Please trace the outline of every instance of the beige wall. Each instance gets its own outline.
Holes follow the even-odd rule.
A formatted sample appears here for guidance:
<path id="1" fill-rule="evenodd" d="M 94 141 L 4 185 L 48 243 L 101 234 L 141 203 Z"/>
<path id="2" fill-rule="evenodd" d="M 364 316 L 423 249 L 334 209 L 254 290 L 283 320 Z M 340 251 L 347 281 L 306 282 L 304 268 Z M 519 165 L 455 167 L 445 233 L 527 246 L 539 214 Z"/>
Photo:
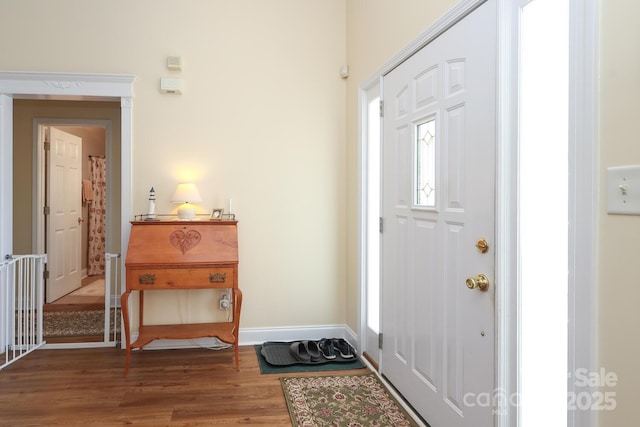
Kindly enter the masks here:
<path id="1" fill-rule="evenodd" d="M 606 370 L 618 374 L 618 385 L 610 391 L 616 392 L 617 407 L 615 411 L 605 411 L 600 414 L 600 425 L 610 427 L 640 425 L 640 413 L 636 399 L 640 388 L 640 340 L 638 336 L 638 326 L 640 322 L 640 287 L 636 285 L 640 272 L 638 242 L 640 238 L 640 218 L 636 216 L 608 215 L 606 209 L 605 177 L 608 166 L 640 165 L 640 144 L 638 140 L 638 117 L 640 109 L 640 28 L 636 22 L 640 12 L 640 3 L 631 0 L 617 1 L 607 1 L 601 0 L 601 26 L 600 159 L 601 189 L 600 193 L 599 296 L 599 341 L 600 363 Z"/>
<path id="2" fill-rule="evenodd" d="M 245 294 L 242 327 L 290 326 L 346 323 L 357 331 L 356 235 L 357 147 L 357 84 L 422 32 L 456 2 L 449 0 L 434 2 L 407 0 L 398 2 L 376 1 L 219 0 L 182 2 L 178 8 L 167 0 L 130 2 L 118 0 L 107 3 L 61 0 L 55 4 L 42 0 L 4 2 L 0 28 L 0 39 L 7 41 L 20 34 L 19 43 L 4 43 L 3 70 L 115 73 L 135 74 L 133 112 L 133 212 L 145 214 L 149 187 L 156 187 L 157 212 L 176 212 L 169 199 L 178 181 L 193 180 L 204 197 L 200 212 L 219 207 L 227 208 L 230 197 L 240 223 L 240 282 Z M 184 79 L 184 95 L 177 96 L 159 94 L 159 79 L 170 75 Z M 169 72 L 164 65 L 168 55 L 181 55 L 185 66 L 182 72 Z M 348 62 L 351 74 L 347 80 L 339 79 L 338 70 Z M 187 311 L 197 311 L 189 301 Z"/>
<path id="3" fill-rule="evenodd" d="M 202 212 L 227 205 L 231 197 L 239 221 L 240 285 L 245 295 L 241 322 L 243 328 L 343 324 L 345 320 L 345 119 L 345 82 L 338 75 L 346 60 L 346 10 L 344 0 L 233 0 L 194 0 L 179 2 L 164 0 L 121 0 L 88 2 L 79 0 L 35 1 L 3 0 L 0 18 L 0 38 L 2 45 L 2 70 L 13 70 L 134 74 L 132 174 L 133 213 L 146 213 L 149 187 L 156 187 L 157 212 L 175 212 L 176 206 L 169 201 L 178 181 L 195 181 L 204 199 L 198 208 Z M 161 323 L 166 320 L 163 314 L 177 308 L 182 319 L 200 317 L 190 295 L 147 312 Z M 185 79 L 183 96 L 159 94 L 159 79 L 173 75 Z M 165 69 L 168 55 L 182 55 L 184 70 L 176 74 Z"/>

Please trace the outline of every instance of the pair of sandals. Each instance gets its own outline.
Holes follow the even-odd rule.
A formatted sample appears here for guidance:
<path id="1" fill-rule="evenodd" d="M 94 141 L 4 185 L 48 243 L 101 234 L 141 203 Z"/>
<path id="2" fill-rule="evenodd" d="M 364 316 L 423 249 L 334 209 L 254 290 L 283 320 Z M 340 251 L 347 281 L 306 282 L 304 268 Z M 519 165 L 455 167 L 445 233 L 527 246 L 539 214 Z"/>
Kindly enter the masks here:
<path id="1" fill-rule="evenodd" d="M 324 338 L 318 341 L 307 340 L 303 341 L 296 341 L 291 344 L 290 351 L 294 358 L 300 362 L 305 363 L 309 363 L 323 361 L 323 359 L 330 360 L 336 359 L 338 354 L 344 359 L 350 359 L 355 358 L 355 351 L 351 345 L 345 340 L 341 338 Z"/>

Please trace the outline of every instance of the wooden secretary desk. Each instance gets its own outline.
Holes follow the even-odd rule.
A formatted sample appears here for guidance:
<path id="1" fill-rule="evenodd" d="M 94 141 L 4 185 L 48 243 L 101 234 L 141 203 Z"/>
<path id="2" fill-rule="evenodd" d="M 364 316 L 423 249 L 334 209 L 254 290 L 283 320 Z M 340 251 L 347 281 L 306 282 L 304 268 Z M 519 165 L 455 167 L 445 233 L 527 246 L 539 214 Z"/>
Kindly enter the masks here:
<path id="1" fill-rule="evenodd" d="M 141 349 L 152 341 L 159 339 L 190 339 L 204 337 L 214 337 L 234 347 L 236 368 L 239 371 L 238 338 L 242 294 L 238 287 L 238 254 L 237 221 L 214 220 L 176 221 L 133 221 L 125 263 L 126 269 L 126 291 L 122 294 L 121 299 L 126 345 L 126 358 L 125 375 L 128 374 L 132 349 Z M 143 321 L 144 307 L 144 292 L 151 291 L 197 289 L 227 289 L 232 289 L 232 300 L 233 320 L 226 322 L 160 325 L 145 325 Z M 139 291 L 139 333 L 137 339 L 131 344 L 129 309 L 128 304 L 129 295 L 132 291 Z"/>

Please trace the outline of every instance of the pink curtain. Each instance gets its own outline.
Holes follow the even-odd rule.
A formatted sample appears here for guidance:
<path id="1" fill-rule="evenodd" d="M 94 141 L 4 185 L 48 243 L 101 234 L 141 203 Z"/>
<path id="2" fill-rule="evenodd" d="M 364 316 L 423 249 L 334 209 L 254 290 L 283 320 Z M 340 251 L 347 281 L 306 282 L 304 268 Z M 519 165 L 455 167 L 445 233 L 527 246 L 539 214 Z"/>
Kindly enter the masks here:
<path id="1" fill-rule="evenodd" d="M 105 270 L 105 243 L 106 221 L 106 159 L 99 157 L 91 157 L 91 180 L 93 191 L 93 200 L 88 208 L 89 223 L 88 230 L 88 275 L 104 274 Z"/>

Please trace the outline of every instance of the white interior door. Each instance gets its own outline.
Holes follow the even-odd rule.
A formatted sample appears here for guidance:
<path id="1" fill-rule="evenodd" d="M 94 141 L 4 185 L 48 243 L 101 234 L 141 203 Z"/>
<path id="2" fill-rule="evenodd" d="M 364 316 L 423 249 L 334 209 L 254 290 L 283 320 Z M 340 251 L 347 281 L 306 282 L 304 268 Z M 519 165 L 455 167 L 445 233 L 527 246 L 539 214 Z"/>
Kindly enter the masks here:
<path id="1" fill-rule="evenodd" d="M 432 427 L 488 427 L 493 425 L 494 355 L 494 237 L 496 90 L 496 8 L 494 0 L 489 0 L 385 76 L 383 80 L 383 159 L 382 310 L 383 345 L 381 371 Z M 468 288 L 479 273 L 485 275 L 489 282 L 487 291 Z M 482 253 L 475 245 L 480 238 L 488 241 L 488 251 Z"/>
<path id="2" fill-rule="evenodd" d="M 49 277 L 46 289 L 46 302 L 50 303 L 80 287 L 81 283 L 81 223 L 82 219 L 81 202 L 81 172 L 82 139 L 52 127 L 50 131 L 50 141 L 48 191 L 49 207 L 47 234 L 47 248 Z"/>

